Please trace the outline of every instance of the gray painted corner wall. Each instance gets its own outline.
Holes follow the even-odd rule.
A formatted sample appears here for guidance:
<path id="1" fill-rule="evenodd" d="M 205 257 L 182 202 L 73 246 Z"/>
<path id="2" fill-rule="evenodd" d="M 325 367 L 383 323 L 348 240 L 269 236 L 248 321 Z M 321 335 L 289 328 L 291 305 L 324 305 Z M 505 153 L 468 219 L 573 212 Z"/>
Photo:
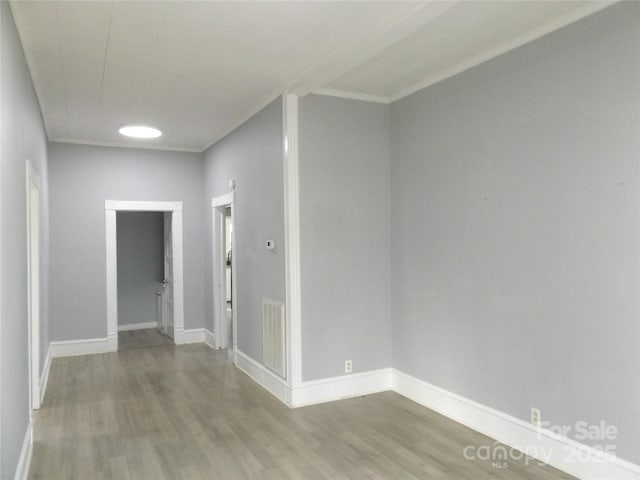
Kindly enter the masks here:
<path id="1" fill-rule="evenodd" d="M 596 425 L 601 419 L 618 427 L 617 455 L 640 464 L 640 261 L 638 247 L 639 218 L 640 102 L 640 3 L 623 2 L 502 56 L 391 105 L 391 156 L 392 242 L 393 366 L 414 376 L 527 421 L 531 406 L 540 408 L 544 419 L 556 425 L 574 425 L 580 419 Z"/>
<path id="2" fill-rule="evenodd" d="M 162 282 L 164 278 L 164 212 L 117 212 L 116 217 L 117 225 L 118 325 L 130 325 L 157 321 L 157 298 L 156 293 L 162 291 Z"/>
<path id="3" fill-rule="evenodd" d="M 302 322 L 302 376 L 304 381 L 344 375 L 344 360 L 352 360 L 354 372 L 388 368 L 391 363 L 391 321 L 389 284 L 390 264 L 389 107 L 385 105 L 314 95 L 310 95 L 299 100 L 299 156 Z"/>
<path id="4" fill-rule="evenodd" d="M 48 345 L 48 245 L 49 241 L 47 148 L 45 132 L 37 100 L 8 2 L 2 1 L 0 6 L 0 245 L 0 479 L 13 478 L 29 421 L 28 393 L 27 282 L 26 194 L 25 161 L 29 159 L 40 178 L 40 209 L 41 313 L 41 367 L 44 361 Z"/>
<path id="5" fill-rule="evenodd" d="M 205 203 L 208 207 L 206 224 L 210 246 L 212 225 L 211 198 L 229 193 L 228 180 L 236 180 L 234 218 L 235 239 L 234 254 L 237 270 L 234 274 L 237 298 L 236 313 L 238 321 L 238 349 L 257 361 L 262 362 L 262 298 L 285 303 L 284 212 L 283 155 L 283 124 L 282 99 L 278 98 L 242 125 L 208 149 L 204 154 L 205 164 Z M 207 328 L 213 329 L 213 301 L 211 249 L 207 249 L 206 263 L 208 267 L 207 284 Z M 268 251 L 265 246 L 266 240 L 274 240 L 276 244 L 275 252 Z"/>
<path id="6" fill-rule="evenodd" d="M 203 328 L 205 315 L 205 276 L 209 270 L 204 261 L 207 235 L 203 221 L 205 210 L 203 203 L 203 164 L 201 154 L 49 143 L 50 172 L 51 250 L 51 275 L 57 279 L 51 286 L 51 340 L 63 340 L 105 338 L 107 332 L 106 317 L 105 200 L 164 201 L 183 201 L 185 329 Z"/>

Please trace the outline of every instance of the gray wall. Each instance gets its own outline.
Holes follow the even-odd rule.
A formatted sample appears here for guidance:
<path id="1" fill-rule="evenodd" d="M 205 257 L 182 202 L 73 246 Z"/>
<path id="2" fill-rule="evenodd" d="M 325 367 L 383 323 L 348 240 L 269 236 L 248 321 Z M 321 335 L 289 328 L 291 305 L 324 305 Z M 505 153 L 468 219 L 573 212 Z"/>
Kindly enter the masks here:
<path id="1" fill-rule="evenodd" d="M 285 296 L 284 217 L 282 109 L 282 99 L 278 98 L 248 121 L 204 152 L 206 192 L 203 203 L 209 205 L 206 222 L 210 246 L 212 224 L 210 202 L 212 198 L 229 192 L 228 182 L 230 178 L 236 181 L 234 219 L 235 238 L 234 253 L 236 264 L 234 279 L 237 295 L 236 313 L 238 321 L 238 349 L 257 361 L 262 362 L 262 298 L 284 303 Z M 212 267 L 211 248 L 207 252 L 207 309 L 207 328 L 213 329 Z M 265 249 L 265 242 L 270 239 L 276 241 L 276 250 L 272 252 Z"/>
<path id="2" fill-rule="evenodd" d="M 127 325 L 157 321 L 156 293 L 162 290 L 162 281 L 164 277 L 164 212 L 118 212 L 116 216 L 117 220 L 117 253 L 118 283 L 118 325 Z"/>
<path id="3" fill-rule="evenodd" d="M 51 275 L 57 279 L 51 286 L 51 340 L 106 338 L 105 200 L 166 201 L 183 201 L 185 329 L 204 327 L 205 295 L 205 275 L 210 269 L 204 262 L 207 235 L 203 221 L 205 213 L 203 202 L 203 162 L 199 154 L 50 143 L 49 149 L 50 171 L 51 244 Z"/>
<path id="4" fill-rule="evenodd" d="M 344 360 L 353 360 L 353 371 L 357 372 L 389 367 L 391 363 L 390 325 L 389 262 L 390 237 L 389 224 L 389 126 L 388 106 L 364 102 L 314 95 L 299 100 L 299 146 L 301 266 L 302 312 L 302 375 L 304 381 L 344 375 Z"/>
<path id="5" fill-rule="evenodd" d="M 414 376 L 527 421 L 530 407 L 540 407 L 543 419 L 561 425 L 604 420 L 619 427 L 618 455 L 640 464 L 640 266 L 638 244 L 639 221 L 640 97 L 640 3 L 630 2 L 617 5 L 455 77 L 394 103 L 391 107 L 392 250 L 393 366 Z"/>
<path id="6" fill-rule="evenodd" d="M 48 240 L 48 204 L 47 144 L 41 115 L 8 2 L 1 1 L 0 6 L 0 171 L 0 456 L 0 479 L 13 478 L 29 419 L 28 398 L 27 297 L 26 201 L 25 159 L 30 159 L 40 178 L 41 253 L 41 359 L 43 364 L 48 345 Z"/>

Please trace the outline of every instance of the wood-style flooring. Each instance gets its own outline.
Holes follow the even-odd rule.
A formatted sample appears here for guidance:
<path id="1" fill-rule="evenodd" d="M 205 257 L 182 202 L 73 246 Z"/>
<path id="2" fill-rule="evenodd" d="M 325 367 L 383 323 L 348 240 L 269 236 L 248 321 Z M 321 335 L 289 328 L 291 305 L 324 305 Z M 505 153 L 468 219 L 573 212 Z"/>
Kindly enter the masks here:
<path id="1" fill-rule="evenodd" d="M 126 349 L 116 353 L 53 359 L 48 387 L 42 408 L 35 413 L 35 440 L 29 479 L 125 480 L 130 479 L 168 480 L 267 479 L 545 479 L 552 480 L 573 478 L 551 468 L 509 459 L 506 468 L 495 468 L 490 461 L 466 460 L 462 450 L 468 445 L 494 445 L 494 441 L 392 392 L 388 392 L 296 409 L 289 409 L 228 362 L 226 352 L 212 350 L 203 344 Z"/>
<path id="2" fill-rule="evenodd" d="M 157 328 L 153 328 L 149 329 L 142 329 L 138 330 L 122 331 L 118 333 L 118 349 L 121 350 L 132 348 L 148 347 L 152 346 L 169 345 L 173 344 L 173 340 L 167 336 L 159 332 Z"/>

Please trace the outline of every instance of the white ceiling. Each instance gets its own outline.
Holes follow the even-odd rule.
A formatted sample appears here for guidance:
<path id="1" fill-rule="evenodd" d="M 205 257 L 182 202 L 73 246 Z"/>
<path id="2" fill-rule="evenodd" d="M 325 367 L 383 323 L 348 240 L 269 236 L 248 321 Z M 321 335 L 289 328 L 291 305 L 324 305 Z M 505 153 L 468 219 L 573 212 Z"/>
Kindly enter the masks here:
<path id="1" fill-rule="evenodd" d="M 12 1 L 12 8 L 40 102 L 49 140 L 184 150 L 202 151 L 285 91 L 301 94 L 316 92 L 387 102 L 392 101 L 468 68 L 594 12 L 612 3 L 600 1 L 451 1 L 447 2 L 363 1 L 276 2 L 220 1 L 20 1 Z M 127 140 L 116 132 L 125 123 L 142 123 L 159 127 L 165 135 L 153 140 Z"/>

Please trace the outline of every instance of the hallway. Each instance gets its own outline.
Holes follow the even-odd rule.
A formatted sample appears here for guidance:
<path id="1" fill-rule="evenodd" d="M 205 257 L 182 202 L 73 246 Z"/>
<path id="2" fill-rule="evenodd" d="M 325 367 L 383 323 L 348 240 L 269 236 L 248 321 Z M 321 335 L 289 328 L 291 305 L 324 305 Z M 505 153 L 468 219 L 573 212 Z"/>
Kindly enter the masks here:
<path id="1" fill-rule="evenodd" d="M 508 468 L 496 469 L 488 462 L 465 460 L 462 453 L 467 444 L 492 446 L 494 441 L 394 393 L 389 392 L 292 410 L 288 408 L 227 362 L 226 352 L 212 350 L 201 343 L 177 347 L 172 345 L 149 348 L 132 348 L 115 353 L 54 359 L 51 369 L 49 385 L 43 408 L 35 413 L 35 441 L 30 478 L 51 480 L 67 478 L 99 480 L 114 479 L 245 479 L 252 478 L 295 479 L 316 478 L 339 479 L 461 478 L 536 479 L 565 479 L 572 478 L 553 469 L 509 461 Z"/>

